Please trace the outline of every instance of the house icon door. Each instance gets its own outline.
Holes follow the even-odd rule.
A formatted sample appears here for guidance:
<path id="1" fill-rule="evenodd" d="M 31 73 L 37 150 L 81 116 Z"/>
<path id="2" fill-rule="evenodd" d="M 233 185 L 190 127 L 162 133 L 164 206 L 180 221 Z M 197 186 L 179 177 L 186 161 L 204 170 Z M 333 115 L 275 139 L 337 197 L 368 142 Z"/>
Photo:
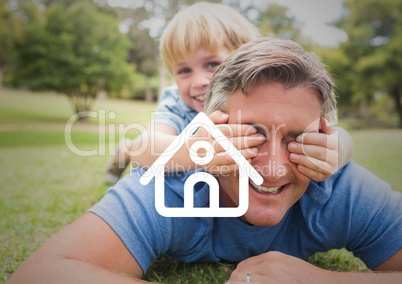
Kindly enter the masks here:
<path id="1" fill-rule="evenodd" d="M 219 185 L 217 180 L 214 176 L 207 172 L 195 172 L 186 179 L 184 186 L 184 209 L 191 210 L 194 208 L 194 185 L 199 182 L 204 182 L 209 185 L 210 199 L 210 205 L 209 209 L 216 210 L 219 208 Z M 196 141 L 190 148 L 189 154 L 192 161 L 198 165 L 205 165 L 209 163 L 213 158 L 214 154 L 214 150 L 212 146 L 209 142 L 205 141 Z M 200 149 L 204 149 L 206 152 L 205 156 L 201 157 L 198 153 Z"/>

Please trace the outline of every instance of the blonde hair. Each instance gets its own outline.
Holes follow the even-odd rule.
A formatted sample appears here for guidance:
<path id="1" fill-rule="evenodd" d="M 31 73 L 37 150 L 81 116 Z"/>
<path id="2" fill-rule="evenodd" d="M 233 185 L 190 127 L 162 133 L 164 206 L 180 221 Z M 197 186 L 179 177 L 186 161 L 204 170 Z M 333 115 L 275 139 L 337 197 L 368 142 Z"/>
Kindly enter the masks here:
<path id="1" fill-rule="evenodd" d="M 237 11 L 229 6 L 221 4 L 203 2 L 199 2 L 184 9 L 176 14 L 168 24 L 165 29 L 160 39 L 160 51 L 162 62 L 170 73 L 175 64 L 197 50 L 201 47 L 207 51 L 213 53 L 217 53 L 223 49 L 230 51 L 235 50 L 243 44 L 258 37 L 259 33 L 258 29 Z"/>
<path id="2" fill-rule="evenodd" d="M 336 106 L 336 96 L 334 90 L 334 82 L 326 70 L 324 65 L 316 55 L 306 52 L 303 48 L 294 42 L 289 40 L 282 40 L 274 38 L 262 38 L 250 42 L 244 45 L 231 54 L 224 63 L 222 63 L 211 81 L 204 109 L 205 113 L 209 114 L 216 110 L 226 111 L 228 103 L 229 96 L 239 89 L 246 95 L 249 87 L 259 82 L 267 83 L 274 82 L 278 82 L 283 84 L 285 88 L 300 87 L 311 87 L 318 96 L 321 102 L 321 115 L 328 119 L 331 123 L 335 123 L 337 119 Z"/>

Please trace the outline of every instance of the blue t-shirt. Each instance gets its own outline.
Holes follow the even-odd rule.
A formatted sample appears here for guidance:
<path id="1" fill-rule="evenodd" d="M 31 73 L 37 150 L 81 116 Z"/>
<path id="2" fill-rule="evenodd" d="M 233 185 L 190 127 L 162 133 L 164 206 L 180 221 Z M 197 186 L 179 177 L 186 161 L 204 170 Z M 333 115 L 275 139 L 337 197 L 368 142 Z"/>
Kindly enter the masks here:
<path id="1" fill-rule="evenodd" d="M 238 262 L 250 257 L 270 251 L 279 251 L 300 258 L 305 259 L 314 253 L 344 247 L 363 260 L 369 268 L 373 268 L 386 260 L 402 248 L 402 194 L 391 190 L 388 184 L 352 161 L 324 182 L 310 182 L 305 194 L 287 213 L 279 224 L 271 227 L 251 226 L 235 218 L 167 218 L 157 214 L 154 203 L 154 184 L 152 180 L 146 187 L 140 184 L 139 179 L 144 172 L 142 169 L 135 169 L 109 190 L 103 199 L 90 210 L 108 223 L 121 239 L 145 273 L 152 261 L 163 254 L 167 254 L 176 259 L 187 262 L 213 262 L 223 260 L 233 262 Z M 177 207 L 183 206 L 183 185 L 186 178 L 191 172 L 175 173 L 165 177 L 165 186 L 166 206 Z M 195 189 L 194 206 L 208 206 L 209 199 L 207 185 Z"/>
<path id="2" fill-rule="evenodd" d="M 177 134 L 180 134 L 183 130 L 192 120 L 196 116 L 198 112 L 189 107 L 183 100 L 178 90 L 177 86 L 171 86 L 163 90 L 160 102 L 159 103 L 155 110 L 154 116 L 151 123 L 160 123 L 167 124 L 172 127 L 176 130 Z"/>

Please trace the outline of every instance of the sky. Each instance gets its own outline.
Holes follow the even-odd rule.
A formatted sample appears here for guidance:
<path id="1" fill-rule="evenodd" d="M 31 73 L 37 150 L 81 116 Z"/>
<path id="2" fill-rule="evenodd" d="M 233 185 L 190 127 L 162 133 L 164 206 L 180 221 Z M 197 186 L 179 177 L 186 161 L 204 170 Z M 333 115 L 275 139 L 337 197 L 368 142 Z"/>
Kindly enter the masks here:
<path id="1" fill-rule="evenodd" d="M 309 37 L 319 44 L 335 47 L 341 42 L 347 40 L 347 34 L 343 31 L 337 28 L 329 26 L 329 23 L 340 18 L 343 12 L 343 4 L 344 0 L 255 0 L 254 2 L 276 3 L 288 7 L 291 12 L 293 13 L 297 20 L 303 24 L 302 29 L 303 34 Z"/>
<path id="2" fill-rule="evenodd" d="M 326 46 L 335 47 L 341 42 L 347 39 L 346 33 L 336 28 L 329 25 L 329 23 L 341 17 L 343 4 L 344 0 L 242 0 L 241 3 L 250 2 L 254 3 L 258 7 L 264 8 L 268 3 L 276 3 L 288 7 L 290 13 L 294 15 L 297 21 L 302 24 L 302 33 L 312 39 L 316 43 Z M 143 1 L 139 0 L 108 0 L 109 5 L 113 6 L 128 7 L 132 7 L 134 8 L 142 5 Z M 149 21 L 148 25 L 152 25 L 152 21 Z M 153 24 L 158 25 L 156 21 Z"/>

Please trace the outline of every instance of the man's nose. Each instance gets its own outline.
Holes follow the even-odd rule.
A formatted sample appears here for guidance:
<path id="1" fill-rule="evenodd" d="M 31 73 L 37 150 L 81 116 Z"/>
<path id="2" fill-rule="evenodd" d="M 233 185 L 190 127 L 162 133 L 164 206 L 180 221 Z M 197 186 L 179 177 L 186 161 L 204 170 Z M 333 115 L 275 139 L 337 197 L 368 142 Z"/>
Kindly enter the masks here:
<path id="1" fill-rule="evenodd" d="M 259 172 L 261 173 L 266 181 L 274 183 L 279 181 L 282 177 L 286 175 L 288 171 L 288 154 L 286 148 L 282 145 L 281 141 L 275 140 L 265 142 L 260 149 L 259 152 L 260 159 L 257 166 L 262 167 Z"/>

